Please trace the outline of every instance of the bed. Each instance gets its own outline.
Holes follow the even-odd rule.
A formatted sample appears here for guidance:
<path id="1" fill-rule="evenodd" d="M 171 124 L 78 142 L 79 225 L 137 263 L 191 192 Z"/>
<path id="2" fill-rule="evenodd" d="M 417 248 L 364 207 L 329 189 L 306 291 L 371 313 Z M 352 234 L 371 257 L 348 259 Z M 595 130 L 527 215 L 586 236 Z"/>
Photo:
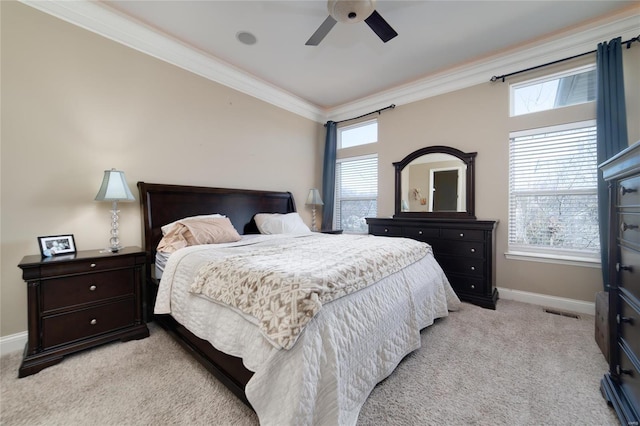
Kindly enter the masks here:
<path id="1" fill-rule="evenodd" d="M 163 274 L 175 276 L 174 284 L 164 275 L 160 287 L 156 275 L 156 249 L 163 236 L 162 227 L 179 219 L 216 213 L 226 216 L 243 239 L 229 244 L 229 251 L 245 250 L 251 244 L 292 244 L 348 246 L 356 236 L 314 234 L 295 236 L 261 236 L 255 220 L 256 213 L 292 214 L 296 212 L 293 196 L 288 192 L 245 190 L 145 183 L 139 182 L 145 248 L 148 257 L 147 268 L 146 310 L 149 319 L 153 318 L 217 378 L 244 402 L 256 411 L 262 424 L 355 424 L 361 407 L 375 384 L 387 377 L 406 355 L 420 346 L 420 330 L 459 307 L 459 301 L 433 256 L 429 254 L 378 281 L 324 304 L 293 340 L 279 346 L 245 312 L 191 293 L 180 282 L 190 282 L 198 274 L 194 268 L 202 268 L 209 250 L 226 250 L 224 243 L 218 247 L 191 246 L 172 253 Z M 396 240 L 399 244 L 404 239 L 390 239 L 385 237 L 361 236 L 379 240 Z M 164 313 L 153 315 L 154 307 Z"/>

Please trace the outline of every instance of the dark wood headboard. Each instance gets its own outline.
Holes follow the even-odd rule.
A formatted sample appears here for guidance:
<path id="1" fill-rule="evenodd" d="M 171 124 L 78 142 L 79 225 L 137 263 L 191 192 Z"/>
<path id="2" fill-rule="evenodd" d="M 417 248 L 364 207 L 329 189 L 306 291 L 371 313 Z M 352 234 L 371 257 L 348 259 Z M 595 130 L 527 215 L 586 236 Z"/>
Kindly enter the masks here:
<path id="1" fill-rule="evenodd" d="M 162 237 L 161 227 L 176 220 L 191 216 L 217 213 L 226 215 L 240 234 L 253 234 L 259 232 L 253 219 L 255 213 L 288 213 L 296 211 L 294 199 L 290 192 L 283 192 L 190 186 L 157 184 L 138 182 L 142 212 L 143 230 L 143 245 L 149 256 L 148 269 L 155 260 L 156 248 Z"/>

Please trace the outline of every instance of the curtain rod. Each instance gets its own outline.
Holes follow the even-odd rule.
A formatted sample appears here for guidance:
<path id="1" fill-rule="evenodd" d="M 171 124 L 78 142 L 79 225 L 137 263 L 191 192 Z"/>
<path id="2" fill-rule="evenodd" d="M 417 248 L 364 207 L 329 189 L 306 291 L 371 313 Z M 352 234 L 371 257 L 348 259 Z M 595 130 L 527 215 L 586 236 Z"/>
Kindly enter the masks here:
<path id="1" fill-rule="evenodd" d="M 393 109 L 397 106 L 394 104 L 392 104 L 388 106 L 384 108 L 383 108 L 355 117 L 335 122 L 337 124 L 339 124 L 345 122 L 354 120 L 368 116 L 376 113 L 381 114 L 381 112 L 389 109 Z M 324 125 L 326 128 L 326 123 Z"/>
<path id="2" fill-rule="evenodd" d="M 522 70 L 506 74 L 499 76 L 492 76 L 490 80 L 492 82 L 499 80 L 505 81 L 506 78 L 511 76 L 530 71 L 552 65 L 573 59 L 591 54 L 597 52 L 597 50 L 591 50 L 593 51 L 586 52 L 562 59 L 554 61 Z M 640 41 L 640 35 L 626 41 L 621 42 L 621 44 L 626 44 L 626 48 L 629 49 L 632 43 L 636 41 Z"/>

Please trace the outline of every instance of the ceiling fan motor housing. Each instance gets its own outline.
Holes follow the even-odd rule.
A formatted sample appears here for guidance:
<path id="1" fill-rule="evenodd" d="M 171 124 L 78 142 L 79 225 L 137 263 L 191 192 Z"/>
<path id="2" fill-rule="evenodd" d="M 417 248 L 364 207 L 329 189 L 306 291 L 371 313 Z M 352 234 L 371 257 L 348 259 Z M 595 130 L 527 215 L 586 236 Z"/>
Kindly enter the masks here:
<path id="1" fill-rule="evenodd" d="M 368 18 L 375 10 L 375 0 L 328 0 L 328 9 L 330 16 L 334 18 L 337 21 L 347 23 L 356 23 L 361 22 Z"/>

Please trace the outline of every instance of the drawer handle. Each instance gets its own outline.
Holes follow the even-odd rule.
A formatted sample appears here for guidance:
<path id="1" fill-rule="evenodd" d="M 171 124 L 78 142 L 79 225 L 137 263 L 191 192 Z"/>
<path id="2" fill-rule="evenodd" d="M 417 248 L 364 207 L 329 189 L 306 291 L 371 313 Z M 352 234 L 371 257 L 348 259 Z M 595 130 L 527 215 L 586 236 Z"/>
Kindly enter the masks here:
<path id="1" fill-rule="evenodd" d="M 633 324 L 634 322 L 634 318 L 632 317 L 626 317 L 622 316 L 619 314 L 617 314 L 616 319 L 617 323 L 619 324 L 626 323 Z"/>
<path id="2" fill-rule="evenodd" d="M 469 287 L 471 287 L 471 289 L 475 289 L 475 285 L 473 284 Z"/>
<path id="3" fill-rule="evenodd" d="M 418 235 L 422 235 L 423 233 L 423 231 L 421 230 L 419 230 Z"/>
<path id="4" fill-rule="evenodd" d="M 473 266 L 472 265 L 470 269 L 473 271 L 475 271 L 475 267 Z"/>
<path id="5" fill-rule="evenodd" d="M 475 248 L 471 248 L 470 251 L 471 253 L 475 253 Z"/>
<path id="6" fill-rule="evenodd" d="M 464 236 L 464 233 L 460 233 L 459 236 L 461 238 L 465 237 Z"/>
<path id="7" fill-rule="evenodd" d="M 386 234 L 388 232 L 388 228 L 385 228 L 384 231 Z"/>
<path id="8" fill-rule="evenodd" d="M 616 365 L 616 371 L 618 375 L 626 374 L 632 376 L 633 376 L 633 370 L 627 369 L 622 369 L 620 365 Z"/>
<path id="9" fill-rule="evenodd" d="M 94 285 L 91 285 L 89 288 L 90 291 L 94 291 L 98 288 Z"/>
<path id="10" fill-rule="evenodd" d="M 627 230 L 637 229 L 638 227 L 638 225 L 634 224 L 628 224 L 624 222 L 622 222 L 620 226 L 622 232 L 624 232 Z"/>
<path id="11" fill-rule="evenodd" d="M 95 325 L 97 324 L 97 320 L 96 319 L 92 319 L 90 322 L 91 325 Z"/>
<path id="12" fill-rule="evenodd" d="M 624 186 L 620 186 L 620 192 L 622 196 L 623 196 L 628 193 L 633 193 L 637 192 L 637 189 L 633 188 L 625 188 Z"/>
<path id="13" fill-rule="evenodd" d="M 619 263 L 617 263 L 616 266 L 616 270 L 617 272 L 624 271 L 632 271 L 633 269 L 631 266 L 623 265 Z"/>
<path id="14" fill-rule="evenodd" d="M 96 264 L 95 263 L 91 263 L 90 266 L 90 268 L 95 268 L 96 266 Z"/>

